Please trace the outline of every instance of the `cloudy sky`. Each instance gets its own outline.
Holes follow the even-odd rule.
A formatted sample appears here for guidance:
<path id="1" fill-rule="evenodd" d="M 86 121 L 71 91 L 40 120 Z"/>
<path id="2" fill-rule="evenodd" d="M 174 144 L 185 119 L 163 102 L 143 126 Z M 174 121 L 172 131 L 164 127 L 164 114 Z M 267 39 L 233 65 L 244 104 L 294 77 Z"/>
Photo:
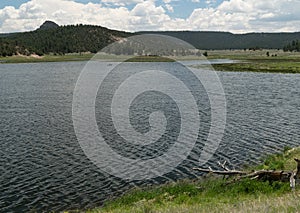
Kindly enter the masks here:
<path id="1" fill-rule="evenodd" d="M 0 0 L 0 33 L 27 31 L 36 29 L 46 20 L 51 20 L 60 25 L 79 24 L 77 23 L 99 25 L 114 29 L 129 31 L 156 30 L 190 30 L 201 31 L 205 30 L 214 31 L 228 31 L 236 33 L 255 32 L 283 32 L 300 31 L 300 0 L 222 0 L 113 0 Z"/>

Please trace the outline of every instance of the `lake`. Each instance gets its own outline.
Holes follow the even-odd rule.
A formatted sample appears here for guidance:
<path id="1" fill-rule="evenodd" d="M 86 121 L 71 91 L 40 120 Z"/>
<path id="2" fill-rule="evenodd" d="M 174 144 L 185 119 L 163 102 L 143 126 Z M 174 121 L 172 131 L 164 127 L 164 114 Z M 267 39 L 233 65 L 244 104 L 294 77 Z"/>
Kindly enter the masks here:
<path id="1" fill-rule="evenodd" d="M 91 208 L 100 205 L 106 200 L 120 195 L 135 185 L 155 184 L 187 177 L 194 177 L 198 174 L 192 172 L 191 168 L 197 164 L 195 156 L 201 151 L 210 123 L 209 102 L 206 94 L 197 96 L 203 107 L 201 114 L 201 130 L 195 146 L 190 156 L 174 170 L 163 176 L 144 181 L 126 181 L 104 172 L 91 162 L 82 149 L 76 137 L 72 117 L 72 110 L 73 92 L 78 78 L 87 62 L 64 62 L 62 63 L 8 64 L 0 64 L 0 207 L 1 212 L 48 211 L 59 211 L 73 209 Z M 267 153 L 272 153 L 280 151 L 286 146 L 300 146 L 300 75 L 293 74 L 248 73 L 230 72 L 217 72 L 223 86 L 226 97 L 227 111 L 225 132 L 217 151 L 206 165 L 215 166 L 217 161 L 228 161 L 228 166 L 237 168 L 241 165 L 255 163 Z M 166 137 L 166 144 L 162 146 L 156 145 L 147 150 L 124 144 L 119 153 L 131 158 L 151 158 L 160 155 L 173 145 L 172 141 L 181 125 L 177 125 L 168 129 L 169 133 Z M 153 98 L 149 101 L 142 99 L 132 108 L 134 116 L 141 116 L 145 113 L 150 114 L 147 104 L 156 106 L 161 97 Z M 105 96 L 96 100 L 96 116 L 98 124 L 107 118 L 98 109 L 105 105 Z M 133 123 L 140 132 L 145 133 L 149 129 L 145 121 L 150 117 L 143 117 L 143 119 L 134 119 Z M 176 107 L 171 101 L 162 106 L 170 117 L 176 121 Z M 120 148 L 120 144 L 115 143 L 119 138 L 106 136 L 110 145 L 116 149 Z M 176 73 L 181 77 L 192 83 L 187 75 Z M 148 64 L 149 68 L 154 65 L 158 68 L 164 65 Z M 131 66 L 129 62 L 126 69 L 131 70 Z M 103 134 L 107 134 L 104 127 Z M 87 131 L 86 137 L 90 136 Z M 165 82 L 158 80 L 161 84 Z"/>

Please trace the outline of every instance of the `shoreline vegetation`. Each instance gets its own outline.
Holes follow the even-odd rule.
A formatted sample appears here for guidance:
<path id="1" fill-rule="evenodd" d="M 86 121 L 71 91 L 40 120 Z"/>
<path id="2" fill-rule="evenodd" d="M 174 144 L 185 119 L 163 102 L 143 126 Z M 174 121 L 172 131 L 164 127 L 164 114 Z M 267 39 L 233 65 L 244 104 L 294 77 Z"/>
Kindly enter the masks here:
<path id="1" fill-rule="evenodd" d="M 86 53 L 82 54 L 76 54 L 56 55 L 47 55 L 43 56 L 33 55 L 28 56 L 22 55 L 17 55 L 4 57 L 0 57 L 0 64 L 22 63 L 33 63 L 52 62 L 60 62 L 79 61 L 87 61 L 91 59 L 94 55 L 95 54 L 89 53 Z"/>
<path id="2" fill-rule="evenodd" d="M 208 60 L 221 59 L 229 59 L 235 61 L 232 63 L 217 63 L 212 65 L 216 71 L 247 72 L 279 73 L 300 73 L 300 52 L 285 52 L 281 50 L 212 50 L 210 51 L 205 51 Z M 5 57 L 0 57 L 0 63 L 27 63 L 50 62 L 60 62 L 83 61 L 91 60 L 96 55 L 91 53 L 74 53 L 76 54 L 56 55 L 50 55 L 40 56 L 36 55 L 26 56 L 20 55 Z M 128 62 L 173 62 L 177 60 L 195 60 L 197 57 L 192 57 L 173 58 L 154 56 L 138 56 L 125 61 Z M 204 59 L 204 57 L 198 57 L 199 59 Z"/>
<path id="3" fill-rule="evenodd" d="M 126 62 L 175 62 L 176 60 L 170 58 L 157 56 L 138 56 L 131 58 L 125 61 Z"/>
<path id="4" fill-rule="evenodd" d="M 103 207 L 92 209 L 85 211 L 91 213 L 124 213 L 128 212 L 154 213 L 158 212 L 163 213 L 210 212 L 297 212 L 300 208 L 300 189 L 299 184 L 294 191 L 291 191 L 289 183 L 277 182 L 264 182 L 255 180 L 247 179 L 241 181 L 228 183 L 224 178 L 217 177 L 211 173 L 196 180 L 182 180 L 175 183 L 171 183 L 143 188 L 137 188 L 114 200 L 106 202 Z M 293 158 L 300 157 L 300 147 L 291 149 L 286 147 L 282 153 L 270 155 L 263 159 L 261 164 L 253 167 L 245 167 L 244 170 L 250 171 L 256 169 L 281 170 L 295 170 L 296 164 Z"/>
<path id="5" fill-rule="evenodd" d="M 208 54 L 208 59 L 228 59 L 235 60 L 235 63 L 213 64 L 213 68 L 217 71 L 245 72 L 251 72 L 274 73 L 300 73 L 300 52 L 285 52 L 281 50 L 255 50 L 250 51 L 240 50 L 236 50 L 234 51 L 210 51 Z"/>

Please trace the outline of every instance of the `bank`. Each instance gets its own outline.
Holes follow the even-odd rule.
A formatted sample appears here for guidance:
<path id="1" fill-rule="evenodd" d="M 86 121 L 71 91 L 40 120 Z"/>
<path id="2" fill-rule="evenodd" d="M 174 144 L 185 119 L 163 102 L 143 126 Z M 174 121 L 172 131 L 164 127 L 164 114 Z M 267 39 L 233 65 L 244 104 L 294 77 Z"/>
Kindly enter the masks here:
<path id="1" fill-rule="evenodd" d="M 200 178 L 195 180 L 184 180 L 174 183 L 170 183 L 162 185 L 143 188 L 136 188 L 121 197 L 111 201 L 107 201 L 104 206 L 84 211 L 94 213 L 104 213 L 109 212 L 113 213 L 126 212 L 130 213 L 135 212 L 139 212 L 143 213 L 150 212 L 178 213 L 195 212 L 296 212 L 300 211 L 300 188 L 298 185 L 295 190 L 291 190 L 289 183 L 275 182 L 265 182 L 247 179 L 241 181 L 228 183 L 228 179 L 219 178 L 213 175 L 208 175 L 204 178 Z M 300 157 L 300 147 L 291 149 L 287 148 L 281 153 L 270 155 L 265 158 L 260 165 L 243 168 L 246 170 L 255 170 L 260 169 L 275 170 L 295 170 L 296 166 L 294 158 Z"/>

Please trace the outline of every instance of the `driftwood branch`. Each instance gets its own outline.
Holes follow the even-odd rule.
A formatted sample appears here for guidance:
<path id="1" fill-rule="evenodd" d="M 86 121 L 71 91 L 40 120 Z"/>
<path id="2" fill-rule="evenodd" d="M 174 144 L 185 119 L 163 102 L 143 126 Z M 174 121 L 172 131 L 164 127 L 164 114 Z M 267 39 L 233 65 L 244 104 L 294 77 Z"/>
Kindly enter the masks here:
<path id="1" fill-rule="evenodd" d="M 206 169 L 202 168 L 193 168 L 193 170 L 196 170 L 201 172 L 210 173 L 221 175 L 245 175 L 248 173 L 241 171 L 235 170 L 223 171 L 217 170 L 213 170 L 210 168 Z"/>
<path id="2" fill-rule="evenodd" d="M 297 180 L 300 180 L 300 160 L 298 159 L 294 159 L 297 163 L 297 167 L 296 171 L 281 171 L 267 170 L 263 170 L 248 172 L 236 170 L 231 170 L 227 167 L 226 166 L 226 160 L 223 164 L 219 162 L 218 161 L 218 165 L 224 170 L 214 170 L 210 168 L 210 167 L 206 169 L 204 168 L 193 168 L 193 170 L 196 170 L 201 172 L 220 175 L 235 176 L 237 176 L 231 182 L 239 181 L 239 180 L 247 178 L 251 179 L 255 179 L 265 181 L 275 181 L 290 182 L 290 185 L 292 189 L 294 189 L 296 184 Z"/>
<path id="3" fill-rule="evenodd" d="M 218 165 L 226 171 L 230 171 L 230 169 L 227 169 L 229 168 L 224 165 L 228 162 L 226 161 L 225 160 L 223 164 L 218 161 Z"/>
<path id="4" fill-rule="evenodd" d="M 296 158 L 294 159 L 297 163 L 297 168 L 295 172 L 294 171 L 290 177 L 290 187 L 294 190 L 296 185 L 296 181 L 299 180 L 300 180 L 300 160 Z"/>

